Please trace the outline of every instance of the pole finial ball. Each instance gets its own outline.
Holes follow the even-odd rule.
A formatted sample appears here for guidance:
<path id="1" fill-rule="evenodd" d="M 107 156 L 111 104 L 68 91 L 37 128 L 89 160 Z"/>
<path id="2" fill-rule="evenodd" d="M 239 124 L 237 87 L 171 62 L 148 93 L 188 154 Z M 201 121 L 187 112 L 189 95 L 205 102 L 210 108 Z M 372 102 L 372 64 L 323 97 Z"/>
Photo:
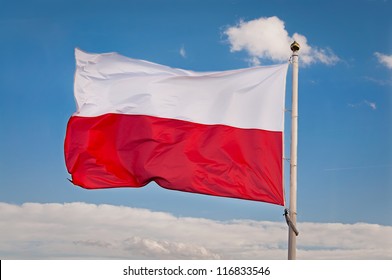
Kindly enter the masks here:
<path id="1" fill-rule="evenodd" d="M 290 46 L 291 50 L 294 52 L 299 50 L 300 48 L 299 42 L 298 44 L 295 40 Z"/>

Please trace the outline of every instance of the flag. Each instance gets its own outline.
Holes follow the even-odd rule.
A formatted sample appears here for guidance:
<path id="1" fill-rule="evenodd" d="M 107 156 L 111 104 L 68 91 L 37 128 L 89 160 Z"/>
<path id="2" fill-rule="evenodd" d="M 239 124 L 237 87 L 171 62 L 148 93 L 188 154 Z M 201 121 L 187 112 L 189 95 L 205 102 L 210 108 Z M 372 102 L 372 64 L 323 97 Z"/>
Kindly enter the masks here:
<path id="1" fill-rule="evenodd" d="M 141 187 L 153 181 L 162 187 L 173 190 L 267 202 L 284 206 L 283 179 L 282 172 L 285 83 L 288 64 L 215 72 L 197 72 L 173 68 L 145 61 L 128 58 L 115 53 L 91 54 L 75 49 L 76 67 L 74 88 L 77 110 L 69 120 L 64 144 L 66 165 L 74 184 L 89 189 L 96 189 L 120 187 Z"/>

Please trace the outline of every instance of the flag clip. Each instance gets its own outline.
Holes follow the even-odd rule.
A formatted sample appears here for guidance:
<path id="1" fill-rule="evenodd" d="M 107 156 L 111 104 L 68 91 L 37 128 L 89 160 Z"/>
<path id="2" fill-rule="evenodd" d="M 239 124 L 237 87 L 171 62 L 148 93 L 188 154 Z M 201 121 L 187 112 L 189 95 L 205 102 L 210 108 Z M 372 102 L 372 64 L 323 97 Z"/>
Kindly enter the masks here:
<path id="1" fill-rule="evenodd" d="M 287 224 L 294 232 L 297 237 L 299 235 L 299 231 L 298 230 L 291 220 L 289 214 L 289 210 L 286 208 L 285 207 L 284 213 L 285 219 Z"/>

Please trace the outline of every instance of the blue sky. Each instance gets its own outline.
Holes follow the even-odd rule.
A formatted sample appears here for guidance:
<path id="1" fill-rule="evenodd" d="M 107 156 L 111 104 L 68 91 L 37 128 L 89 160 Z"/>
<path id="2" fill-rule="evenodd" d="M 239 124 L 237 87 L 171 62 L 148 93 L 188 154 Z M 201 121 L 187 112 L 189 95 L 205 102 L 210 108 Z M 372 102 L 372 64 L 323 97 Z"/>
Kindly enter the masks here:
<path id="1" fill-rule="evenodd" d="M 298 38 L 306 48 L 301 49 L 299 83 L 298 221 L 317 223 L 362 223 L 392 226 L 392 21 L 391 16 L 392 4 L 389 0 L 331 1 L 221 1 L 187 0 L 181 1 L 61 0 L 0 0 L 0 132 L 0 201 L 9 204 L 82 202 L 86 203 L 120 205 L 170 213 L 176 216 L 219 220 L 246 219 L 282 222 L 283 207 L 262 203 L 169 191 L 152 184 L 142 189 L 122 189 L 87 191 L 69 184 L 63 156 L 63 145 L 67 121 L 75 110 L 73 94 L 74 47 L 94 53 L 114 51 L 127 56 L 185 69 L 200 71 L 225 70 L 281 62 L 288 58 L 280 46 L 271 47 L 267 44 Z M 290 114 L 286 118 L 286 158 L 289 155 Z M 290 108 L 291 82 L 291 69 L 287 81 L 287 108 Z"/>

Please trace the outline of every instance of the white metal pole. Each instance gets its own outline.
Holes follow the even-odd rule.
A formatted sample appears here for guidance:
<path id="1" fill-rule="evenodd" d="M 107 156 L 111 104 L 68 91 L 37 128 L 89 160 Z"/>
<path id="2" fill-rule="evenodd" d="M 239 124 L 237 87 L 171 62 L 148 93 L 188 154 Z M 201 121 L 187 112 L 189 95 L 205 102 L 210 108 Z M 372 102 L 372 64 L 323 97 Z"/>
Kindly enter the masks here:
<path id="1" fill-rule="evenodd" d="M 297 206 L 297 154 L 298 132 L 298 53 L 300 46 L 295 40 L 290 47 L 293 53 L 292 54 L 292 107 L 291 140 L 290 173 L 290 196 L 289 215 L 290 219 L 294 226 L 296 226 Z M 288 252 L 288 260 L 296 260 L 296 234 L 293 228 L 290 225 L 289 229 Z"/>

